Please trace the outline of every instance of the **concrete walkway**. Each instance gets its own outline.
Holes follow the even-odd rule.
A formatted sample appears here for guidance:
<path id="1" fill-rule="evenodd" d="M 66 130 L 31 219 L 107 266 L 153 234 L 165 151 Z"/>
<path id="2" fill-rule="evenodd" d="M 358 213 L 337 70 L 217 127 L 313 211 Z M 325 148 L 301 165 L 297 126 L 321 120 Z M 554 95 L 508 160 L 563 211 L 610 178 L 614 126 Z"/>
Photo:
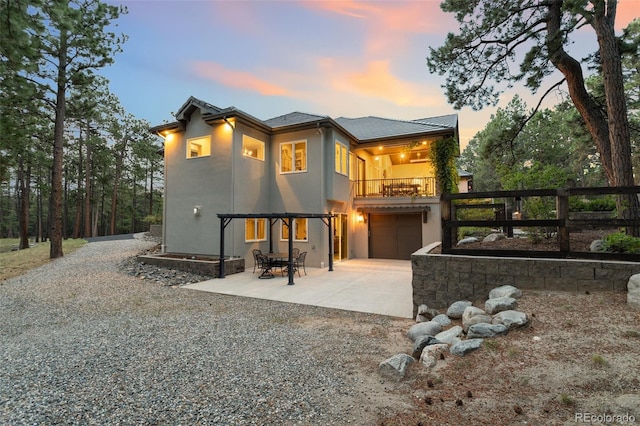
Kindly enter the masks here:
<path id="1" fill-rule="evenodd" d="M 223 279 L 214 279 L 186 286 L 182 288 L 239 296 L 287 302 L 407 318 L 412 318 L 413 307 L 412 300 L 412 281 L 411 262 L 385 259 L 355 259 L 334 263 L 334 271 L 329 272 L 327 268 L 307 268 L 307 275 L 302 271 L 302 278 L 295 274 L 294 285 L 289 286 L 287 276 L 282 277 L 277 274 L 274 279 L 258 279 L 259 272 L 253 273 L 251 268 L 244 272 L 227 276 Z"/>

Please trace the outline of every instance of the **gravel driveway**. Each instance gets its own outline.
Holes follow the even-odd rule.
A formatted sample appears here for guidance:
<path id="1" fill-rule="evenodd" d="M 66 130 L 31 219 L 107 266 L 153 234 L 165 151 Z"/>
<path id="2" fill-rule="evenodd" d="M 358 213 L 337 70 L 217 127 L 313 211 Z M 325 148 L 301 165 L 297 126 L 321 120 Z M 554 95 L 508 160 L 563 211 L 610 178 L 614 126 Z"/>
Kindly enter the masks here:
<path id="1" fill-rule="evenodd" d="M 73 253 L 19 277 L 0 283 L 0 424 L 113 424 L 222 425 L 323 424 L 375 424 L 378 418 L 407 407 L 407 397 L 397 394 L 398 384 L 385 382 L 375 373 L 379 362 L 407 348 L 403 333 L 408 321 L 375 315 L 214 294 L 164 286 L 127 275 L 118 265 L 154 243 L 136 239 L 90 243 Z"/>

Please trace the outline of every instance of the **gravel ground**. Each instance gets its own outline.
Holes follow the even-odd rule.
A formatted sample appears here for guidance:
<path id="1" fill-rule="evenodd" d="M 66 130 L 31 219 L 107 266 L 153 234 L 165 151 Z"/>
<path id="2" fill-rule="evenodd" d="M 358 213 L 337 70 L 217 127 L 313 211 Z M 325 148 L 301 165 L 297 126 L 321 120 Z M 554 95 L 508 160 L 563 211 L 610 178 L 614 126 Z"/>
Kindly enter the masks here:
<path id="1" fill-rule="evenodd" d="M 77 251 L 26 274 L 0 283 L 0 424 L 20 425 L 79 424 L 257 425 L 374 424 L 380 419 L 409 406 L 407 398 L 397 391 L 398 384 L 385 382 L 375 373 L 379 362 L 406 348 L 406 321 L 382 316 L 191 291 L 159 279 L 150 280 L 131 275 L 125 268 L 132 256 L 155 245 L 153 241 L 131 240 L 91 243 Z"/>

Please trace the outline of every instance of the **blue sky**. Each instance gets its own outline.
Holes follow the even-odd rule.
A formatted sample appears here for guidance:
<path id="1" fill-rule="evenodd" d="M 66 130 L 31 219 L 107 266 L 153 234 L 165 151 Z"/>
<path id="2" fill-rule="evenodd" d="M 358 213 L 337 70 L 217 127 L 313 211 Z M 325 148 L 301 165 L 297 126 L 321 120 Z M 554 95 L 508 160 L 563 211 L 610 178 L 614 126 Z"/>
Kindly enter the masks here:
<path id="1" fill-rule="evenodd" d="M 319 0 L 286 1 L 260 0 L 219 1 L 126 0 L 109 3 L 126 5 L 128 12 L 116 21 L 118 31 L 130 37 L 112 65 L 101 72 L 111 81 L 111 89 L 130 113 L 155 125 L 174 120 L 172 114 L 192 95 L 220 107 L 234 106 L 260 119 L 266 119 L 296 111 L 339 117 L 375 116 L 405 120 L 458 113 L 462 146 L 485 126 L 495 108 L 488 108 L 478 112 L 467 108 L 457 111 L 448 105 L 442 87 L 443 77 L 429 74 L 426 62 L 429 46 L 437 47 L 442 44 L 447 32 L 456 30 L 457 24 L 453 16 L 440 11 L 439 0 L 387 1 Z M 624 26 L 635 16 L 640 16 L 640 0 L 621 0 L 616 27 Z M 517 89 L 504 96 L 503 107 L 514 93 L 518 93 L 533 107 L 535 100 L 523 89 Z M 586 38 L 578 46 L 595 48 L 595 42 Z"/>

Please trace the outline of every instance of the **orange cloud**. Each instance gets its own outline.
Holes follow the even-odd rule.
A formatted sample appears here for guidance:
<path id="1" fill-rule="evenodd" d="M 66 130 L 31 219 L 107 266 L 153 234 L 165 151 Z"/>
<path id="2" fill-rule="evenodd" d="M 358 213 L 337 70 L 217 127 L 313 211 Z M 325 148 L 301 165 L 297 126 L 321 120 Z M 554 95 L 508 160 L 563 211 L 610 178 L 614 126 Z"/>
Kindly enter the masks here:
<path id="1" fill-rule="evenodd" d="M 442 96 L 440 92 L 428 93 L 428 86 L 420 84 L 406 82 L 394 76 L 390 69 L 388 61 L 373 61 L 367 64 L 365 72 L 346 72 L 342 75 L 338 75 L 332 76 L 334 87 L 340 90 L 355 92 L 361 95 L 383 99 L 400 106 L 416 106 L 423 107 L 432 106 L 437 102 L 441 101 Z"/>
<path id="2" fill-rule="evenodd" d="M 248 72 L 228 69 L 218 63 L 212 62 L 197 61 L 192 63 L 192 69 L 197 76 L 217 82 L 226 86 L 249 91 L 253 91 L 266 96 L 284 96 L 289 94 L 289 90 L 281 86 L 273 84 L 259 78 Z"/>

